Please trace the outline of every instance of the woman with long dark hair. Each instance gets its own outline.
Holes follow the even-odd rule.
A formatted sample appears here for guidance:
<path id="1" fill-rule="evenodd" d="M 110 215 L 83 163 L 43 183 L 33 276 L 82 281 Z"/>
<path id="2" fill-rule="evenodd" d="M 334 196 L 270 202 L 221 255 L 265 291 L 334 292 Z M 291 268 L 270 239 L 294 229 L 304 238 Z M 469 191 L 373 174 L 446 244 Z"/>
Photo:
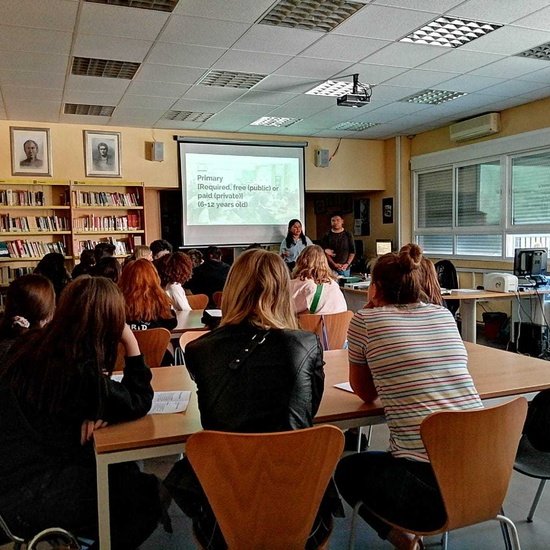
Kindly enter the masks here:
<path id="1" fill-rule="evenodd" d="M 53 525 L 63 527 L 76 534 L 92 539 L 97 537 L 97 500 L 95 459 L 91 438 L 94 430 L 110 423 L 135 419 L 146 414 L 152 404 L 151 371 L 145 364 L 134 335 L 125 323 L 124 301 L 120 290 L 106 278 L 83 275 L 68 285 L 62 295 L 52 321 L 44 328 L 29 332 L 28 337 L 13 346 L 10 360 L 0 366 L 0 487 L 0 510 L 13 530 L 26 536 Z M 153 532 L 161 515 L 158 480 L 153 476 L 141 473 L 134 462 L 114 465 L 110 471 L 110 491 L 113 548 L 136 548 Z M 110 378 L 115 363 L 119 341 L 126 347 L 126 361 L 122 382 Z"/>
<path id="2" fill-rule="evenodd" d="M 291 219 L 288 224 L 288 230 L 287 235 L 281 244 L 279 253 L 291 271 L 294 268 L 296 260 L 298 256 L 304 248 L 313 244 L 311 240 L 304 234 L 301 222 L 297 219 Z"/>

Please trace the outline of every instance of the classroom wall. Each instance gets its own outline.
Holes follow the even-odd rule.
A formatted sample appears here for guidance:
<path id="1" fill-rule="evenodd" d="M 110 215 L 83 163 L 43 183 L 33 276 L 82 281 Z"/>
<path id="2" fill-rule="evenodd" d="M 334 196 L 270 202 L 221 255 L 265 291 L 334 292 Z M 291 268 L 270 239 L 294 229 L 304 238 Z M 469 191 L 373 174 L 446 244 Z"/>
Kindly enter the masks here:
<path id="1" fill-rule="evenodd" d="M 384 189 L 386 183 L 384 171 L 384 141 L 285 136 L 168 130 L 125 127 L 97 126 L 77 124 L 40 123 L 20 121 L 0 121 L 0 149 L 3 153 L 0 163 L 0 180 L 30 179 L 11 175 L 10 148 L 10 126 L 29 128 L 49 128 L 52 147 L 52 180 L 85 180 L 83 130 L 121 132 L 122 160 L 122 180 L 127 181 L 143 181 L 147 190 L 146 199 L 147 235 L 148 241 L 160 237 L 160 216 L 158 210 L 158 189 L 176 189 L 179 185 L 178 172 L 177 145 L 173 135 L 215 138 L 256 140 L 309 142 L 305 153 L 306 167 L 306 192 L 336 191 L 341 192 L 360 192 L 367 189 L 374 190 Z M 146 144 L 152 141 L 164 142 L 164 162 L 147 161 Z M 328 149 L 333 158 L 328 168 L 319 168 L 314 165 L 316 149 Z M 307 217 L 314 223 L 315 215 L 308 211 Z"/>

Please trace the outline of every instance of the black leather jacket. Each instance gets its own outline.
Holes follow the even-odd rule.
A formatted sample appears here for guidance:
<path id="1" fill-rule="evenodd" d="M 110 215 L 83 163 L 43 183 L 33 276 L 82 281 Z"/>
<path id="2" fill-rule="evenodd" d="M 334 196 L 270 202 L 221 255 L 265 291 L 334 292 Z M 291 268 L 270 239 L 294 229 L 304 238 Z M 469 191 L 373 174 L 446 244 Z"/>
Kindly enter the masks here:
<path id="1" fill-rule="evenodd" d="M 279 330 L 261 331 L 246 322 L 241 324 L 222 327 L 188 344 L 185 351 L 185 360 L 190 373 L 194 376 L 198 390 L 198 400 L 203 429 L 240 432 L 263 432 L 282 431 L 310 427 L 320 404 L 324 386 L 323 353 L 318 337 L 312 333 L 295 330 Z"/>

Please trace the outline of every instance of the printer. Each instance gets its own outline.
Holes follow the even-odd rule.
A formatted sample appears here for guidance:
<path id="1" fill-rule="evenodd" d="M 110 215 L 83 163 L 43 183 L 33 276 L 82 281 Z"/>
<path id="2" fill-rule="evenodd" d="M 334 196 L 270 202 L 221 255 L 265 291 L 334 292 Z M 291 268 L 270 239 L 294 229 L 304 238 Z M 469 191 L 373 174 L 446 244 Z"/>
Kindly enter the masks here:
<path id="1" fill-rule="evenodd" d="M 518 280 L 517 276 L 507 273 L 493 272 L 495 273 L 490 273 L 484 274 L 483 281 L 483 285 L 486 291 L 507 292 L 518 292 Z"/>

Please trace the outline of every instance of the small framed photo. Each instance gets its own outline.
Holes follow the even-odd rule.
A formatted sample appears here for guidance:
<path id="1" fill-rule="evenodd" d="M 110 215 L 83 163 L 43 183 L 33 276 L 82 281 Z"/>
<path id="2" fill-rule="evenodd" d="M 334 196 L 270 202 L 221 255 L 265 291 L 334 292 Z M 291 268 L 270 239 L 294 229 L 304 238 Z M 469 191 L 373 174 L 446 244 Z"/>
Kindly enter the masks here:
<path id="1" fill-rule="evenodd" d="M 47 128 L 32 128 L 10 127 L 12 175 L 51 176 L 52 172 L 50 130 Z"/>
<path id="2" fill-rule="evenodd" d="M 383 198 L 382 201 L 382 220 L 383 224 L 393 223 L 393 198 Z"/>
<path id="3" fill-rule="evenodd" d="M 108 132 L 90 131 L 84 130 L 84 137 L 85 163 L 85 173 L 87 177 L 122 177 L 121 170 L 121 134 L 116 132 Z"/>

